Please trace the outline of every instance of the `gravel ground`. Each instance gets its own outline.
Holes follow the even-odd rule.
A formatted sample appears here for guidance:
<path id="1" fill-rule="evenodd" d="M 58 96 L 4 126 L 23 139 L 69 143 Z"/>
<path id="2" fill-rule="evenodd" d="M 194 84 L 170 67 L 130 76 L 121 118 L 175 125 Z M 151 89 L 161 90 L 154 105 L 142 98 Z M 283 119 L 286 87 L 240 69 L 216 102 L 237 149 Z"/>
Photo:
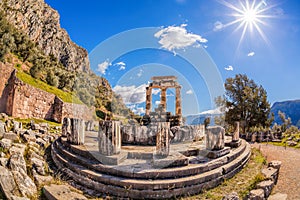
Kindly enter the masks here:
<path id="1" fill-rule="evenodd" d="M 280 160 L 282 163 L 280 170 L 278 182 L 274 188 L 272 194 L 278 193 L 287 194 L 287 200 L 300 200 L 300 150 L 292 148 L 286 147 L 288 148 L 273 145 L 269 144 L 260 144 L 254 143 L 252 146 L 260 149 L 263 154 L 267 159 L 268 162 L 274 160 Z"/>

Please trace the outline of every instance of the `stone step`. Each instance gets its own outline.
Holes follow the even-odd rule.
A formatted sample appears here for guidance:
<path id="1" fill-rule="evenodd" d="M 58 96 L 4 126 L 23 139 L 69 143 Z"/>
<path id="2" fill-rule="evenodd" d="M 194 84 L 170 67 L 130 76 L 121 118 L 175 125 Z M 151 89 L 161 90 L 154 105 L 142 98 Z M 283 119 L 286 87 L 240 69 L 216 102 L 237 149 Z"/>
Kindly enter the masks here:
<path id="1" fill-rule="evenodd" d="M 93 171 L 83 166 L 73 163 L 65 158 L 63 158 L 57 150 L 53 148 L 54 155 L 58 161 L 66 167 L 79 174 L 83 176 L 89 177 L 91 179 L 105 184 L 114 185 L 118 187 L 127 188 L 131 187 L 131 188 L 143 190 L 147 189 L 156 190 L 160 189 L 179 188 L 197 184 L 203 183 L 216 178 L 222 176 L 222 172 L 225 174 L 233 170 L 237 167 L 241 165 L 248 158 L 249 150 L 245 152 L 233 162 L 229 163 L 228 164 L 210 171 L 203 173 L 187 177 L 167 179 L 153 180 L 144 179 L 146 180 L 138 179 L 134 179 L 119 177 L 105 174 L 98 172 Z"/>
<path id="2" fill-rule="evenodd" d="M 153 179 L 172 178 L 189 176 L 197 174 L 206 172 L 207 171 L 212 170 L 228 163 L 235 159 L 242 154 L 245 150 L 246 146 L 245 140 L 240 147 L 233 150 L 226 156 L 220 157 L 222 158 L 215 159 L 207 163 L 199 164 L 191 164 L 188 166 L 173 168 L 162 169 L 150 170 L 145 170 L 133 173 L 129 170 L 122 170 L 122 166 L 115 167 L 104 165 L 96 161 L 92 161 L 70 151 L 71 149 L 70 147 L 67 151 L 62 144 L 58 141 L 56 141 L 55 144 L 59 151 L 72 162 L 79 163 L 84 166 L 90 169 L 103 173 L 124 177 L 142 179 Z"/>
<path id="3" fill-rule="evenodd" d="M 121 197 L 138 198 L 142 197 L 147 198 L 169 198 L 183 195 L 184 194 L 195 194 L 200 192 L 204 189 L 208 189 L 214 187 L 222 181 L 228 175 L 232 176 L 239 171 L 248 160 L 251 148 L 247 144 L 247 150 L 238 158 L 233 162 L 229 163 L 221 168 L 210 171 L 194 177 L 189 177 L 165 180 L 135 180 L 127 179 L 105 175 L 89 170 L 79 165 L 72 164 L 60 156 L 53 147 L 52 155 L 55 162 L 59 168 L 63 168 L 65 173 L 79 184 L 81 184 L 87 187 L 98 191 L 102 193 L 110 192 L 108 194 Z M 235 169 L 227 174 L 222 174 L 223 168 L 228 169 Z M 201 181 L 201 176 L 203 182 L 200 181 L 196 182 L 198 177 Z M 103 179 L 110 179 L 103 183 Z M 233 163 L 236 167 L 230 167 Z M 66 164 L 69 167 L 64 168 Z M 117 186 L 113 184 L 119 184 Z"/>

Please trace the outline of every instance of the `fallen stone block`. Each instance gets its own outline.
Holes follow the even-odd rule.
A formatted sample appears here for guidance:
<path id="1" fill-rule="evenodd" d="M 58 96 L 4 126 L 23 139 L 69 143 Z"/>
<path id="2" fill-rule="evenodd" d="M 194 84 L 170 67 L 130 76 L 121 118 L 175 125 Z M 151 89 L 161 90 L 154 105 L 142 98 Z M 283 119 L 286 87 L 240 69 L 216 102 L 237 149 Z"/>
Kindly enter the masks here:
<path id="1" fill-rule="evenodd" d="M 259 189 L 263 189 L 264 191 L 264 195 L 266 199 L 269 195 L 270 195 L 272 190 L 274 186 L 274 182 L 271 180 L 266 180 L 268 181 L 263 181 L 257 184 L 257 188 Z"/>
<path id="2" fill-rule="evenodd" d="M 12 140 L 4 138 L 1 140 L 0 141 L 0 147 L 2 147 L 4 149 L 8 150 L 12 145 Z"/>
<path id="3" fill-rule="evenodd" d="M 267 167 L 269 168 L 266 168 L 262 170 L 262 174 L 263 174 L 266 180 L 270 180 L 274 181 L 275 185 L 277 182 L 279 171 L 279 170 L 272 167 Z"/>
<path id="4" fill-rule="evenodd" d="M 44 186 L 43 189 L 45 195 L 48 200 L 67 200 L 65 199 L 72 200 L 87 200 L 87 199 L 84 195 L 74 192 L 73 193 L 67 185 L 56 185 L 52 184 L 49 186 Z"/>
<path id="5" fill-rule="evenodd" d="M 279 170 L 281 166 L 282 162 L 277 160 L 273 160 L 275 161 L 270 161 L 272 162 L 268 163 L 268 167 L 272 167 Z"/>
<path id="6" fill-rule="evenodd" d="M 262 189 L 254 189 L 256 190 L 251 190 L 249 194 L 249 198 L 247 199 L 252 200 L 262 200 L 266 199 L 264 197 L 264 190 Z"/>
<path id="7" fill-rule="evenodd" d="M 20 191 L 23 196 L 25 196 L 29 197 L 35 195 L 37 191 L 37 188 L 32 179 L 27 175 L 26 171 L 21 170 L 19 171 L 12 171 L 15 180 Z"/>
<path id="8" fill-rule="evenodd" d="M 11 132 L 6 133 L 4 134 L 3 138 L 13 140 L 11 141 L 15 141 L 19 140 L 19 136 L 15 133 Z"/>
<path id="9" fill-rule="evenodd" d="M 13 175 L 7 168 L 0 166 L 0 184 L 1 190 L 4 194 L 7 199 L 9 199 L 11 196 L 19 194 L 18 191 L 16 183 L 14 179 Z"/>

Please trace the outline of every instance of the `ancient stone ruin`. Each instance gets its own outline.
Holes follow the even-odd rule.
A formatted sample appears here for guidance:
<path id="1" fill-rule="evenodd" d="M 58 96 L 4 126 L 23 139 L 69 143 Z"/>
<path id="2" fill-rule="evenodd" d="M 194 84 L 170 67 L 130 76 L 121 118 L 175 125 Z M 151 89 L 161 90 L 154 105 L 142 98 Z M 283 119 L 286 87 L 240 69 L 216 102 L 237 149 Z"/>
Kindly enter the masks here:
<path id="1" fill-rule="evenodd" d="M 104 194 L 117 197 L 138 199 L 142 197 L 148 199 L 161 199 L 179 197 L 187 194 L 192 195 L 216 186 L 224 180 L 233 176 L 247 163 L 251 153 L 251 146 L 239 137 L 239 127 L 237 122 L 236 130 L 232 137 L 225 136 L 224 128 L 219 126 L 208 127 L 205 129 L 204 125 L 190 126 L 182 125 L 181 112 L 180 86 L 176 81 L 176 77 L 170 76 L 163 77 L 153 77 L 152 81 L 147 89 L 146 113 L 141 124 L 131 122 L 127 124 L 111 120 L 98 122 L 98 127 L 92 126 L 96 122 L 85 122 L 79 119 L 63 119 L 63 135 L 52 144 L 52 158 L 58 169 L 63 169 L 64 174 L 72 179 L 73 183 L 81 189 L 87 191 L 93 196 Z M 176 87 L 176 110 L 174 115 L 166 110 L 166 89 L 170 87 Z M 161 105 L 152 112 L 151 108 L 151 88 L 162 88 Z"/>

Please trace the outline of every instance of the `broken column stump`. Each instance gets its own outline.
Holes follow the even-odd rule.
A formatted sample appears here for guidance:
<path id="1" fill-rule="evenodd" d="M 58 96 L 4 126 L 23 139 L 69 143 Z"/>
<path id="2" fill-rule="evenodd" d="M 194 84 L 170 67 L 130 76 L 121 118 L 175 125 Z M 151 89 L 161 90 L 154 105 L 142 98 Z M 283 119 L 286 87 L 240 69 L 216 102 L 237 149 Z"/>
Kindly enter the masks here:
<path id="1" fill-rule="evenodd" d="M 82 145 L 84 144 L 85 132 L 85 125 L 84 120 L 80 119 L 71 118 L 70 120 L 71 124 L 70 131 L 71 129 L 70 133 L 67 133 L 67 141 L 71 143 L 72 144 L 78 145 Z"/>
<path id="2" fill-rule="evenodd" d="M 235 148 L 239 147 L 241 144 L 241 139 L 239 137 L 239 123 L 237 120 L 235 123 L 235 130 L 232 135 L 232 141 L 228 144 L 225 145 L 227 146 L 231 146 L 229 147 Z"/>
<path id="3" fill-rule="evenodd" d="M 212 158 L 217 158 L 227 154 L 230 152 L 230 147 L 225 147 L 224 149 L 225 143 L 225 130 L 223 127 L 219 126 L 211 126 L 213 127 L 208 127 L 206 131 L 206 143 L 207 157 Z"/>
<path id="4" fill-rule="evenodd" d="M 168 122 L 158 122 L 157 125 L 156 143 L 156 156 L 159 157 L 166 157 L 169 155 L 170 143 L 169 137 L 170 131 L 170 123 Z"/>
<path id="5" fill-rule="evenodd" d="M 125 153 L 121 153 L 121 133 L 120 122 L 118 121 L 100 121 L 99 124 L 98 140 L 99 151 L 100 155 L 96 157 L 101 163 L 111 165 L 116 165 L 118 164 L 127 158 L 127 154 Z"/>
<path id="6" fill-rule="evenodd" d="M 65 118 L 63 119 L 62 130 L 62 136 L 66 136 L 65 137 L 69 134 L 71 134 L 71 122 L 70 118 Z"/>

